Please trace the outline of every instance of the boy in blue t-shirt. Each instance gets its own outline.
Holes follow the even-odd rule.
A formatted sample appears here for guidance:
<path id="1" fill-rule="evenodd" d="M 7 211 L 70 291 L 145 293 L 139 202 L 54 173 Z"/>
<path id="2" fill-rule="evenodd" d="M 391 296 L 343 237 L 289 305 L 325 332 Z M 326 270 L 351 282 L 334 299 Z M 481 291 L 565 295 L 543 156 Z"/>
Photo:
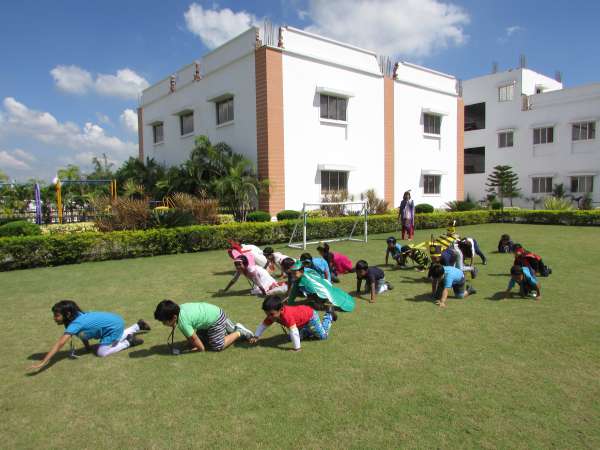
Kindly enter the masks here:
<path id="1" fill-rule="evenodd" d="M 325 259 L 320 257 L 315 258 L 309 253 L 304 253 L 300 256 L 300 260 L 305 268 L 307 267 L 312 269 L 321 275 L 322 278 L 326 279 L 331 282 L 331 271 L 329 265 Z"/>
<path id="2" fill-rule="evenodd" d="M 529 296 L 539 300 L 541 299 L 541 289 L 540 284 L 537 279 L 529 268 L 525 266 L 522 267 L 515 265 L 511 269 L 511 280 L 509 281 L 507 289 L 505 293 L 505 297 L 511 296 L 511 291 L 517 283 L 519 286 L 519 294 L 523 297 Z"/>
<path id="3" fill-rule="evenodd" d="M 448 295 L 448 290 L 452 288 L 456 297 L 459 298 L 465 298 L 476 293 L 476 291 L 473 287 L 466 285 L 464 274 L 461 270 L 451 266 L 445 266 L 435 263 L 430 270 L 430 275 L 432 279 L 432 297 L 436 300 L 436 304 L 442 307 L 446 307 L 446 303 Z"/>
<path id="4" fill-rule="evenodd" d="M 396 239 L 392 236 L 386 239 L 387 244 L 385 260 L 385 264 L 388 265 L 388 260 L 390 255 L 400 266 L 405 266 L 405 262 L 402 253 L 402 248 L 400 244 L 398 244 Z"/>

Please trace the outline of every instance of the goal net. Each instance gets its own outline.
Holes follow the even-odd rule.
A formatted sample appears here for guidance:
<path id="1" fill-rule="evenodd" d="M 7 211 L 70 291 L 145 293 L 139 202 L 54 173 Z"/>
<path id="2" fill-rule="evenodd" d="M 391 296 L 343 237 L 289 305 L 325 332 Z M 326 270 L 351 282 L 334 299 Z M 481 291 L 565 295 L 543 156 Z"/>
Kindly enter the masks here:
<path id="1" fill-rule="evenodd" d="M 334 202 L 304 203 L 299 220 L 295 225 L 287 247 L 306 249 L 307 245 L 325 242 L 332 242 L 350 240 L 350 241 L 367 242 L 368 230 L 368 217 L 367 202 Z M 354 217 L 355 219 L 347 236 L 310 240 L 310 223 L 312 218 L 318 218 L 320 217 Z M 355 237 L 362 233 L 363 237 Z"/>

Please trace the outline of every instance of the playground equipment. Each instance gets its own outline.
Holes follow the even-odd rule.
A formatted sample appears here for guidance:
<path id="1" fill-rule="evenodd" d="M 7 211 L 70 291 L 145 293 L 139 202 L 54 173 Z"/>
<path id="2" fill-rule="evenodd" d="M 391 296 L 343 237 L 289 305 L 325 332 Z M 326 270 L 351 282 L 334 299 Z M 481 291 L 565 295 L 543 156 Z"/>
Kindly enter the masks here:
<path id="1" fill-rule="evenodd" d="M 40 187 L 38 183 L 31 184 L 29 183 L 22 183 L 21 186 L 33 186 L 34 193 L 35 211 L 35 223 L 41 226 L 42 222 L 41 198 Z M 0 188 L 7 186 L 13 187 L 18 183 L 0 183 Z"/>
<path id="2" fill-rule="evenodd" d="M 59 223 L 62 224 L 63 222 L 62 194 L 62 186 L 71 184 L 80 185 L 88 185 L 109 184 L 109 190 L 112 201 L 116 200 L 117 196 L 117 183 L 115 179 L 109 180 L 108 179 L 102 180 L 66 180 L 62 181 L 56 177 L 53 181 L 54 181 L 56 191 L 56 195 L 58 216 Z"/>

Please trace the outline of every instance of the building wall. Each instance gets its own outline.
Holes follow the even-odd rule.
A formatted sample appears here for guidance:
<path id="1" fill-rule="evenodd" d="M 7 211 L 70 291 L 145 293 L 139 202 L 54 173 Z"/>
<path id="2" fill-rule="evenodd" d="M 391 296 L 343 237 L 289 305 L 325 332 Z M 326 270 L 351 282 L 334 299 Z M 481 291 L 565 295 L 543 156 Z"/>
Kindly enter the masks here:
<path id="1" fill-rule="evenodd" d="M 465 105 L 486 101 L 486 129 L 465 132 L 465 148 L 485 146 L 485 174 L 465 174 L 465 190 L 475 201 L 485 198 L 485 181 L 495 165 L 510 165 L 519 176 L 519 185 L 523 197 L 512 203 L 532 208 L 532 197 L 543 198 L 550 194 L 532 194 L 532 177 L 552 176 L 554 184 L 562 183 L 569 189 L 571 176 L 581 174 L 594 175 L 593 202 L 600 202 L 599 178 L 600 168 L 600 139 L 597 134 L 600 115 L 600 84 L 564 89 L 560 89 L 560 83 L 525 69 L 468 80 L 463 84 Z M 596 139 L 589 141 L 571 141 L 572 121 L 596 121 Z M 498 79 L 515 78 L 515 97 L 513 101 L 500 103 L 497 98 Z M 533 145 L 533 129 L 542 126 L 554 126 L 554 143 Z M 514 129 L 514 146 L 507 148 L 498 148 L 498 130 Z M 529 110 L 523 110 L 522 92 L 533 93 L 526 98 Z M 536 87 L 544 87 L 544 93 L 534 95 Z"/>
<path id="2" fill-rule="evenodd" d="M 441 207 L 447 202 L 457 199 L 457 103 L 456 80 L 452 77 L 412 65 L 401 64 L 398 69 L 394 88 L 395 106 L 394 112 L 395 128 L 394 132 L 395 148 L 395 198 L 397 204 L 401 201 L 404 191 L 411 190 L 411 196 L 416 203 L 428 203 L 436 207 Z M 425 135 L 423 125 L 423 115 L 426 111 L 442 115 L 440 137 Z M 423 184 L 423 177 L 425 173 L 441 174 L 441 187 L 439 195 L 424 195 Z"/>
<path id="3" fill-rule="evenodd" d="M 196 136 L 207 135 L 212 143 L 225 142 L 236 152 L 244 154 L 256 163 L 256 102 L 255 69 L 255 29 L 250 30 L 203 57 L 200 63 L 202 77 L 201 81 L 193 81 L 195 64 L 188 65 L 176 74 L 177 82 L 175 92 L 169 94 L 169 77 L 144 91 L 141 103 L 143 110 L 143 147 L 145 156 L 154 158 L 159 162 L 170 166 L 179 164 L 188 158 Z M 226 94 L 234 94 L 234 121 L 220 126 L 216 123 L 216 103 L 210 100 Z M 189 108 L 194 111 L 194 131 L 190 136 L 181 137 L 178 113 Z M 164 143 L 154 144 L 151 124 L 157 121 L 164 121 Z"/>
<path id="4" fill-rule="evenodd" d="M 373 188 L 381 198 L 384 194 L 384 142 L 383 75 L 373 71 L 377 66 L 376 55 L 357 50 L 351 50 L 332 41 L 313 38 L 303 33 L 287 28 L 284 34 L 283 66 L 286 194 L 285 204 L 287 209 L 300 209 L 304 202 L 321 202 L 321 175 L 320 166 L 349 170 L 348 191 L 356 200 L 360 200 L 360 193 Z M 320 118 L 320 101 L 319 86 L 351 95 L 347 104 L 347 122 L 343 124 Z M 345 67 L 338 60 L 331 61 L 338 51 L 345 52 Z M 313 58 L 315 54 L 320 55 L 320 59 Z"/>

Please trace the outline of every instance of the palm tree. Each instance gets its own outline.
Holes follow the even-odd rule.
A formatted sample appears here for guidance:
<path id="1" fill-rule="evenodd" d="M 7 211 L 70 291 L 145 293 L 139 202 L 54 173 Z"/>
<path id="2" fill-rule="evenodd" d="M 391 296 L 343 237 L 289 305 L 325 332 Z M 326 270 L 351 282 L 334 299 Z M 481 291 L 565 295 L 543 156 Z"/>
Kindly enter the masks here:
<path id="1" fill-rule="evenodd" d="M 221 176 L 213 181 L 212 185 L 216 193 L 221 204 L 231 209 L 237 221 L 245 221 L 248 213 L 257 207 L 259 194 L 265 190 L 268 186 L 268 180 L 259 180 L 254 171 L 252 163 L 249 159 L 239 154 L 232 154 L 230 157 L 224 160 L 225 173 Z"/>

